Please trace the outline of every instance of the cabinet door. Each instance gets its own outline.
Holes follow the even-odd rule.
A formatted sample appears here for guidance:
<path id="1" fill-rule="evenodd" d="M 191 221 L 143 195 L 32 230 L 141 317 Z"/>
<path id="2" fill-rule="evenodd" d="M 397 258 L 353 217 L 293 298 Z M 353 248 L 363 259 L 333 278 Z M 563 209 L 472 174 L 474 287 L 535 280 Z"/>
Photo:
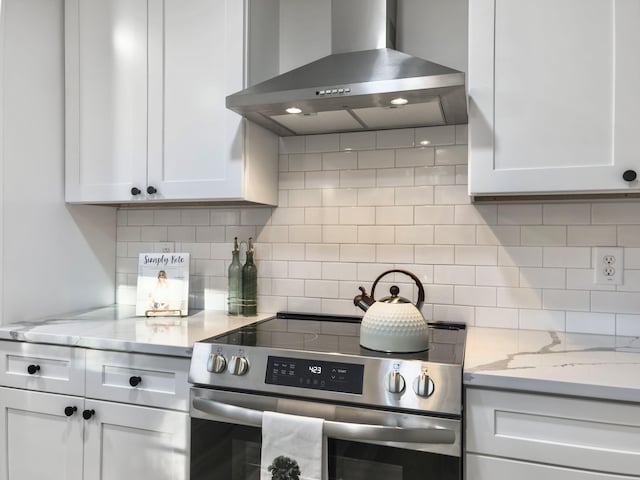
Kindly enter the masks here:
<path id="1" fill-rule="evenodd" d="M 149 5 L 150 18 L 149 45 L 149 137 L 148 183 L 157 189 L 156 199 L 243 199 L 243 134 L 241 117 L 226 108 L 225 96 L 244 88 L 244 3 L 236 0 L 150 0 Z"/>
<path id="2" fill-rule="evenodd" d="M 131 201 L 141 196 L 131 196 L 131 187 L 137 187 L 144 192 L 146 183 L 147 143 L 147 0 L 66 0 L 65 5 L 66 137 L 66 200 L 70 202 L 94 202 Z"/>
<path id="3" fill-rule="evenodd" d="M 465 457 L 465 479 L 470 480 L 542 480 L 629 480 L 640 477 L 632 477 L 552 466 L 548 465 L 524 462 L 494 457 L 489 457 L 467 453 Z"/>
<path id="4" fill-rule="evenodd" d="M 85 447 L 84 480 L 121 480 L 126 478 L 137 479 L 170 480 L 187 480 L 189 459 L 188 446 L 189 418 L 187 413 L 144 407 L 91 400 L 86 399 L 86 410 L 94 410 L 94 414 L 85 424 Z"/>
<path id="5" fill-rule="evenodd" d="M 83 398 L 0 387 L 0 480 L 40 480 L 45 479 L 68 480 L 82 480 L 83 446 L 83 423 L 82 414 Z M 78 409 L 69 416 L 65 415 L 65 407 L 74 407 Z"/>
<path id="6" fill-rule="evenodd" d="M 636 115 L 640 108 L 640 56 L 636 53 L 640 40 L 640 2 L 633 0 L 479 0 L 470 2 L 469 63 L 469 142 L 469 194 L 482 194 L 590 192 L 638 192 L 638 182 L 626 182 L 621 176 L 626 169 L 640 169 L 640 158 L 635 143 L 640 131 Z"/>

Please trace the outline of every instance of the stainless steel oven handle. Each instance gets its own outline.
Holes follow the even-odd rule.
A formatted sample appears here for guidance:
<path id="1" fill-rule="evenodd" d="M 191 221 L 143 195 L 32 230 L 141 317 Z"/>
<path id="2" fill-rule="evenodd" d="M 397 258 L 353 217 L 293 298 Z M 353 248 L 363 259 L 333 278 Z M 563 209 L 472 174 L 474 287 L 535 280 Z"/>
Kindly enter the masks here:
<path id="1" fill-rule="evenodd" d="M 388 441 L 406 443 L 454 444 L 455 440 L 455 431 L 443 428 L 407 428 L 365 424 L 338 422 L 324 420 L 324 433 L 327 437 L 355 441 Z M 264 412 L 196 397 L 192 401 L 194 409 L 229 420 L 256 427 L 261 427 Z"/>

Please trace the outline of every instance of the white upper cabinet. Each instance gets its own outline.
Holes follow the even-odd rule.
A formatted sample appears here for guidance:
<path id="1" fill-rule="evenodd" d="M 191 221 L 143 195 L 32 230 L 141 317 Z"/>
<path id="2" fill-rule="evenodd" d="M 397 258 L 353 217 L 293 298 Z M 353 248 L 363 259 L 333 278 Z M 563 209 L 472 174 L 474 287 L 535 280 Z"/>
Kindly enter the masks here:
<path id="1" fill-rule="evenodd" d="M 277 137 L 226 109 L 224 97 L 245 87 L 247 31 L 249 2 L 224 0 L 66 0 L 65 5 L 67 119 L 66 198 L 67 202 L 94 203 L 241 200 L 269 204 L 277 204 Z"/>
<path id="2" fill-rule="evenodd" d="M 640 193 L 639 181 L 622 179 L 628 169 L 640 174 L 640 154 L 637 147 L 640 130 L 638 115 L 640 111 L 640 2 L 632 0 L 475 0 L 469 3 L 469 194 Z"/>

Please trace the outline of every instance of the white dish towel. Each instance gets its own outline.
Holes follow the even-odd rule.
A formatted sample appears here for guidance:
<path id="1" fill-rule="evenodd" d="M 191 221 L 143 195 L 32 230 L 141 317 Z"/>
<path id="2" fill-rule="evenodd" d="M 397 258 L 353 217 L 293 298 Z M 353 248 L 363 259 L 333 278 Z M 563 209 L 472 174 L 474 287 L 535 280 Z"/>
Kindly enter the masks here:
<path id="1" fill-rule="evenodd" d="M 262 428 L 261 480 L 270 480 L 274 479 L 283 480 L 323 480 L 323 471 L 325 471 L 325 460 L 326 442 L 323 433 L 323 419 L 283 414 L 275 412 L 263 412 Z M 289 472 L 289 476 L 284 472 Z"/>

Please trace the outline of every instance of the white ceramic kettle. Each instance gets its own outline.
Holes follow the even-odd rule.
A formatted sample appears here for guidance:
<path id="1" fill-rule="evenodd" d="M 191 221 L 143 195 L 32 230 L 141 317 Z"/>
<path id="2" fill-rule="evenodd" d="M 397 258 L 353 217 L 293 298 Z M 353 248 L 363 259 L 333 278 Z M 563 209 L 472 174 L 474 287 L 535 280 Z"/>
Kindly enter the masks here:
<path id="1" fill-rule="evenodd" d="M 381 274 L 373 283 L 371 295 L 367 295 L 364 287 L 359 287 L 362 294 L 355 297 L 354 304 L 365 311 L 360 330 L 360 345 L 365 348 L 373 350 L 391 353 L 406 353 L 423 351 L 429 348 L 428 325 L 420 310 L 425 300 L 424 288 L 418 277 L 412 273 L 401 269 L 392 269 Z M 418 299 L 415 305 L 405 298 L 398 296 L 399 288 L 395 285 L 390 288 L 391 295 L 380 300 L 376 301 L 374 297 L 375 288 L 380 279 L 388 274 L 396 272 L 404 274 L 412 278 L 418 287 Z"/>

